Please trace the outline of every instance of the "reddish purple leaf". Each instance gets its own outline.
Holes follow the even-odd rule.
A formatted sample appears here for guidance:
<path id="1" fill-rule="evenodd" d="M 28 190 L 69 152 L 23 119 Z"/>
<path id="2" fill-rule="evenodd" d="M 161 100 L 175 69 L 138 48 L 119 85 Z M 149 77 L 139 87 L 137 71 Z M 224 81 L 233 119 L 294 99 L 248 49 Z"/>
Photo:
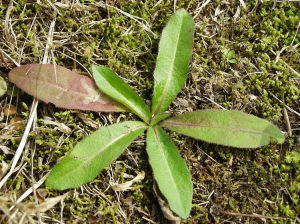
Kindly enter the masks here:
<path id="1" fill-rule="evenodd" d="M 95 85 L 94 80 L 86 76 L 80 75 L 72 71 L 61 66 L 55 66 L 51 64 L 29 64 L 12 69 L 9 74 L 9 79 L 20 88 L 27 93 L 47 103 L 52 103 L 58 107 L 69 109 L 88 110 L 100 112 L 101 111 L 124 111 L 123 107 L 118 103 L 114 101 L 104 94 L 100 92 L 97 86 Z"/>

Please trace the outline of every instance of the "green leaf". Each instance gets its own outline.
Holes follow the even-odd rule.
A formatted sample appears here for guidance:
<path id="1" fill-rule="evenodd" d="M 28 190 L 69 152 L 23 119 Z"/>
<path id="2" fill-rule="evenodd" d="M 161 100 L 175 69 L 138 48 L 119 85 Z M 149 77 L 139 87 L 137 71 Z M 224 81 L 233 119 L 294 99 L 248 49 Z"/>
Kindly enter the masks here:
<path id="1" fill-rule="evenodd" d="M 236 147 L 247 148 L 254 148 L 269 144 L 270 138 L 274 138 L 280 143 L 284 143 L 284 137 L 279 129 L 274 125 L 267 121 L 254 116 L 237 111 L 213 110 L 204 110 L 200 111 L 183 114 L 166 120 L 161 123 L 162 126 L 176 132 L 212 143 Z"/>
<path id="2" fill-rule="evenodd" d="M 171 209 L 177 214 L 183 218 L 187 218 L 189 214 L 192 204 L 192 198 L 193 188 L 190 175 L 188 170 L 184 161 L 180 156 L 176 148 L 167 135 L 159 126 L 155 126 L 148 129 L 147 136 L 147 152 L 149 156 L 149 161 L 151 165 L 153 170 L 154 176 L 158 184 L 159 188 L 162 193 L 167 199 Z"/>
<path id="3" fill-rule="evenodd" d="M 235 52 L 236 51 L 233 50 L 229 51 L 228 55 L 228 59 L 232 59 L 235 53 Z"/>
<path id="4" fill-rule="evenodd" d="M 46 184 L 49 187 L 60 190 L 79 187 L 81 185 L 90 181 L 96 177 L 102 169 L 106 167 L 123 152 L 123 151 L 138 135 L 144 131 L 146 127 L 144 123 L 136 121 L 129 121 L 101 128 L 78 143 L 70 154 L 59 163 L 55 165 L 48 178 Z"/>
<path id="5" fill-rule="evenodd" d="M 152 102 L 152 114 L 156 115 L 165 111 L 179 92 L 184 84 L 188 73 L 189 61 L 191 56 L 193 41 L 194 27 L 193 20 L 189 14 L 184 9 L 180 9 L 172 16 L 163 31 L 160 39 L 158 56 L 154 73 L 155 84 Z"/>
<path id="6" fill-rule="evenodd" d="M 234 64 L 235 63 L 237 62 L 236 59 L 230 59 L 229 62 Z"/>
<path id="7" fill-rule="evenodd" d="M 223 54 L 223 55 L 227 57 L 229 51 L 224 47 L 223 48 L 222 46 L 221 51 Z"/>
<path id="8" fill-rule="evenodd" d="M 151 118 L 149 110 L 144 101 L 140 98 L 138 94 L 133 91 L 125 82 L 112 71 L 102 66 L 92 66 L 93 74 L 96 83 L 99 89 L 111 97 L 115 100 L 124 105 L 137 115 L 143 120 L 147 123 L 149 123 Z"/>

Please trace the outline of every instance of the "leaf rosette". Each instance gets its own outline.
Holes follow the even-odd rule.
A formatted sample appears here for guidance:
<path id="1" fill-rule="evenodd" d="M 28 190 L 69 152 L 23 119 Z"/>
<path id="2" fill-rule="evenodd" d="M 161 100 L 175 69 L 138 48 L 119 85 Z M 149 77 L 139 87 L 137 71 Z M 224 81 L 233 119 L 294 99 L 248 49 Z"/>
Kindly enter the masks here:
<path id="1" fill-rule="evenodd" d="M 12 70 L 9 75 L 10 80 L 26 92 L 46 102 L 50 102 L 61 108 L 100 111 L 128 111 L 134 113 L 143 121 L 129 121 L 104 127 L 87 137 L 77 144 L 71 153 L 55 166 L 49 176 L 46 185 L 52 188 L 61 190 L 69 188 L 75 188 L 90 181 L 97 176 L 99 172 L 117 158 L 132 141 L 147 129 L 146 148 L 156 181 L 160 191 L 164 195 L 172 210 L 182 218 L 188 218 L 192 205 L 192 198 L 193 188 L 189 170 L 177 150 L 175 146 L 161 127 L 164 127 L 182 134 L 211 143 L 242 148 L 254 148 L 269 144 L 271 139 L 275 139 L 279 143 L 283 143 L 284 139 L 282 133 L 276 126 L 265 120 L 238 111 L 206 110 L 192 112 L 172 117 L 165 111 L 178 94 L 184 84 L 187 77 L 189 62 L 191 57 L 193 42 L 194 27 L 193 18 L 183 9 L 179 9 L 170 19 L 163 31 L 161 36 L 156 66 L 154 72 L 154 88 L 151 112 L 141 97 L 136 93 L 119 77 L 112 71 L 102 66 L 92 66 L 94 81 L 86 76 L 79 75 L 61 66 L 47 65 L 26 65 Z"/>

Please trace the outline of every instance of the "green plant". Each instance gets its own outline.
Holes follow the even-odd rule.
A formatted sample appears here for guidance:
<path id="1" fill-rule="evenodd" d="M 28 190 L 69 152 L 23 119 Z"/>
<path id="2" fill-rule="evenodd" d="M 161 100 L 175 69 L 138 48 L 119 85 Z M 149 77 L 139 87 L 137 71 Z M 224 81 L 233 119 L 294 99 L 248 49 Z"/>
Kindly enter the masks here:
<path id="1" fill-rule="evenodd" d="M 154 76 L 155 80 L 151 111 L 140 97 L 120 78 L 112 71 L 102 66 L 92 66 L 94 79 L 99 89 L 109 97 L 100 94 L 89 78 L 77 75 L 62 67 L 47 65 L 28 65 L 12 70 L 10 74 L 10 79 L 25 91 L 47 102 L 51 102 L 61 107 L 68 108 L 101 111 L 131 111 L 144 121 L 127 121 L 101 128 L 77 144 L 71 153 L 55 166 L 48 178 L 46 184 L 49 187 L 60 190 L 77 187 L 94 179 L 102 169 L 109 165 L 113 160 L 117 158 L 132 141 L 147 129 L 146 148 L 156 181 L 160 190 L 167 200 L 172 210 L 183 218 L 187 218 L 191 209 L 193 187 L 189 171 L 184 161 L 180 156 L 175 146 L 161 127 L 164 127 L 176 132 L 212 143 L 235 147 L 254 148 L 269 144 L 271 137 L 281 143 L 285 140 L 279 128 L 264 120 L 238 111 L 206 110 L 187 113 L 169 118 L 170 114 L 165 111 L 178 94 L 184 84 L 187 77 L 189 61 L 192 53 L 194 26 L 192 18 L 185 10 L 181 9 L 172 16 L 162 33 Z"/>
<path id="2" fill-rule="evenodd" d="M 230 50 L 230 51 L 226 48 L 224 46 L 221 50 L 223 59 L 229 62 L 229 63 L 233 63 L 233 64 L 237 62 L 235 58 L 234 60 L 235 51 L 234 50 Z"/>

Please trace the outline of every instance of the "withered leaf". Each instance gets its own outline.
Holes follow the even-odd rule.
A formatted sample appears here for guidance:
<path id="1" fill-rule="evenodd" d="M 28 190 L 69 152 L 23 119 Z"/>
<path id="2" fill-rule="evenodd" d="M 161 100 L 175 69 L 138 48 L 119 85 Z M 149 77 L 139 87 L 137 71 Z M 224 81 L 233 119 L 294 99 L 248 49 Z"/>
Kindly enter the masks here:
<path id="1" fill-rule="evenodd" d="M 92 79 L 86 76 L 78 74 L 61 66 L 49 64 L 29 64 L 12 69 L 9 74 L 9 80 L 15 84 L 25 92 L 47 103 L 52 103 L 58 107 L 68 109 L 88 110 L 100 112 L 100 111 L 109 112 L 124 111 L 121 105 L 114 101 L 104 94 L 100 92 Z"/>

